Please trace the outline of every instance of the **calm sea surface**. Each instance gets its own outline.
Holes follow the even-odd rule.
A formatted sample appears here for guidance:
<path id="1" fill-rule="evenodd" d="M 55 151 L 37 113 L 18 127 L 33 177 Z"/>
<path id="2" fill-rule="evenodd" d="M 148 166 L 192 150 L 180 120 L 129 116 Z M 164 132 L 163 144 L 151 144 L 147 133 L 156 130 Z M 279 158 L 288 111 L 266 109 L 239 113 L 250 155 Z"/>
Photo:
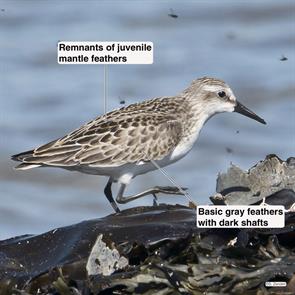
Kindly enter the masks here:
<path id="1" fill-rule="evenodd" d="M 175 95 L 189 85 L 192 79 L 206 75 L 221 78 L 230 84 L 239 100 L 265 119 L 269 125 L 263 125 L 237 114 L 222 114 L 211 119 L 205 126 L 197 143 L 190 154 L 181 161 L 167 168 L 168 173 L 182 186 L 188 187 L 191 195 L 200 203 L 207 203 L 209 196 L 215 192 L 215 181 L 218 173 L 224 171 L 233 163 L 247 169 L 270 153 L 275 153 L 284 159 L 294 154 L 295 142 L 295 1 L 272 1 L 80 1 L 0 1 L 0 72 L 0 239 L 27 233 L 39 233 L 53 228 L 112 213 L 112 209 L 103 195 L 106 178 L 53 169 L 38 169 L 25 172 L 14 171 L 10 155 L 35 147 L 59 137 L 103 113 L 103 65 L 58 65 L 56 61 L 56 45 L 59 40 L 86 41 L 154 41 L 154 65 L 109 65 L 108 88 L 108 110 L 119 108 L 121 98 L 128 104 L 157 96 Z M 135 193 L 154 185 L 169 185 L 168 180 L 158 171 L 136 178 L 128 189 L 128 193 Z M 169 197 L 161 196 L 160 202 L 183 203 L 187 202 L 181 197 Z M 122 207 L 152 204 L 152 199 L 147 197 Z M 168 17 L 171 8 L 179 18 Z M 283 54 L 289 60 L 279 61 Z"/>

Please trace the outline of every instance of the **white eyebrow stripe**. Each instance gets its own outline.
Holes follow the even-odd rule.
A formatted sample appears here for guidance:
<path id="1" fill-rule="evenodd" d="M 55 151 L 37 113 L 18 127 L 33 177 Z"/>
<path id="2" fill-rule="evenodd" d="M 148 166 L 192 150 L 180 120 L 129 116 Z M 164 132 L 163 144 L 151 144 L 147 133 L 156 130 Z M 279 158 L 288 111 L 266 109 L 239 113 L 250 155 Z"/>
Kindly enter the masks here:
<path id="1" fill-rule="evenodd" d="M 235 95 L 234 95 L 232 90 L 228 87 L 223 86 L 219 85 L 206 85 L 202 88 L 206 91 L 210 92 L 214 92 L 225 91 L 228 96 L 230 101 L 235 102 L 236 100 Z"/>
<path id="2" fill-rule="evenodd" d="M 203 88 L 205 91 L 214 92 L 224 89 L 224 86 L 216 85 L 205 85 Z"/>

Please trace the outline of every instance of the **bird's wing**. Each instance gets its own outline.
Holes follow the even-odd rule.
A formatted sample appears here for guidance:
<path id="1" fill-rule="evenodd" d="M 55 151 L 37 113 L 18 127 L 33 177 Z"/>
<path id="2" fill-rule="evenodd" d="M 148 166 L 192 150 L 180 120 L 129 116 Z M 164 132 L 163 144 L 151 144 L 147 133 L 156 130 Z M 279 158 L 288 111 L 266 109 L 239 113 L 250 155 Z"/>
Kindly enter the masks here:
<path id="1" fill-rule="evenodd" d="M 93 166 L 118 166 L 129 163 L 136 163 L 142 161 L 158 160 L 162 159 L 170 153 L 175 147 L 181 138 L 182 128 L 181 123 L 176 120 L 174 116 L 163 114 L 143 113 L 130 117 L 126 116 L 126 118 L 115 122 L 117 124 L 101 136 L 101 126 L 94 126 L 87 132 L 95 134 L 95 139 L 90 145 L 86 145 L 75 155 L 74 160 L 81 164 L 85 164 Z M 115 123 L 110 120 L 109 124 Z"/>
<path id="2" fill-rule="evenodd" d="M 36 164 L 40 164 L 52 166 L 68 166 L 85 165 L 101 167 L 114 167 L 130 163 L 136 163 L 141 161 L 160 160 L 173 151 L 173 150 L 180 140 L 182 132 L 182 126 L 181 122 L 177 120 L 175 115 L 145 111 L 131 114 L 133 115 L 124 114 L 121 116 L 115 116 L 112 120 L 112 116 L 107 118 L 103 116 L 92 121 L 62 138 L 40 147 L 33 151 L 25 157 L 21 159 L 22 162 Z"/>

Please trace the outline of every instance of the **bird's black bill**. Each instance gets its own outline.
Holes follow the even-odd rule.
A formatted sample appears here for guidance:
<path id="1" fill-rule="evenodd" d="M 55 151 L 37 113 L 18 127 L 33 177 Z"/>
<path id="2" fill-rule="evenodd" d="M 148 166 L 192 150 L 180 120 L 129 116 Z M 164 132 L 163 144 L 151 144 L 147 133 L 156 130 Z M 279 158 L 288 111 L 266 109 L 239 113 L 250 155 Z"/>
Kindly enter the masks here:
<path id="1" fill-rule="evenodd" d="M 243 105 L 241 103 L 237 102 L 237 105 L 235 107 L 234 112 L 236 112 L 253 119 L 263 124 L 266 124 L 266 122 L 260 117 Z"/>

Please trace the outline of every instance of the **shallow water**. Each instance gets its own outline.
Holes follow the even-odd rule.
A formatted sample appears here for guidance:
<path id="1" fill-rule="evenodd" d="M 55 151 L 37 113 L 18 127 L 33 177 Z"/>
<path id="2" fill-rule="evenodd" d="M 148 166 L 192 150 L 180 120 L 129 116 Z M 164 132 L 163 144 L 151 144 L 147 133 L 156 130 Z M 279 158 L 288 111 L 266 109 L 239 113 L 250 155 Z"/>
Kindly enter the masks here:
<path id="1" fill-rule="evenodd" d="M 27 150 L 61 136 L 103 112 L 103 66 L 87 65 L 57 65 L 56 60 L 56 45 L 59 40 L 128 41 L 154 41 L 154 65 L 109 65 L 108 109 L 118 108 L 120 99 L 125 99 L 127 104 L 158 96 L 174 95 L 187 87 L 192 79 L 206 75 L 222 78 L 232 87 L 239 100 L 263 117 L 268 122 L 266 126 L 236 114 L 224 114 L 216 116 L 208 122 L 192 152 L 181 161 L 167 168 L 168 173 L 182 186 L 188 187 L 191 195 L 201 203 L 207 203 L 209 195 L 215 192 L 215 180 L 218 173 L 227 169 L 231 162 L 246 169 L 270 153 L 275 153 L 284 159 L 294 154 L 295 142 L 295 50 L 295 24 L 294 1 L 272 1 L 255 2 L 229 1 L 192 2 L 136 1 L 66 1 L 62 2 L 50 1 L 38 3 L 34 1 L 0 1 L 0 21 L 1 39 L 0 60 L 1 64 L 0 127 L 0 239 L 20 234 L 42 232 L 51 228 L 105 215 L 113 212 L 102 193 L 107 178 L 79 174 L 55 169 L 40 169 L 24 172 L 14 171 L 10 155 Z M 129 189 L 130 193 L 137 192 L 154 185 L 170 184 L 158 171 L 134 179 Z M 151 197 L 146 198 L 122 207 L 152 204 Z M 163 197 L 159 201 L 185 203 L 182 197 Z M 170 7 L 180 16 L 175 19 L 168 16 Z M 282 55 L 287 57 L 288 61 L 279 61 Z"/>

